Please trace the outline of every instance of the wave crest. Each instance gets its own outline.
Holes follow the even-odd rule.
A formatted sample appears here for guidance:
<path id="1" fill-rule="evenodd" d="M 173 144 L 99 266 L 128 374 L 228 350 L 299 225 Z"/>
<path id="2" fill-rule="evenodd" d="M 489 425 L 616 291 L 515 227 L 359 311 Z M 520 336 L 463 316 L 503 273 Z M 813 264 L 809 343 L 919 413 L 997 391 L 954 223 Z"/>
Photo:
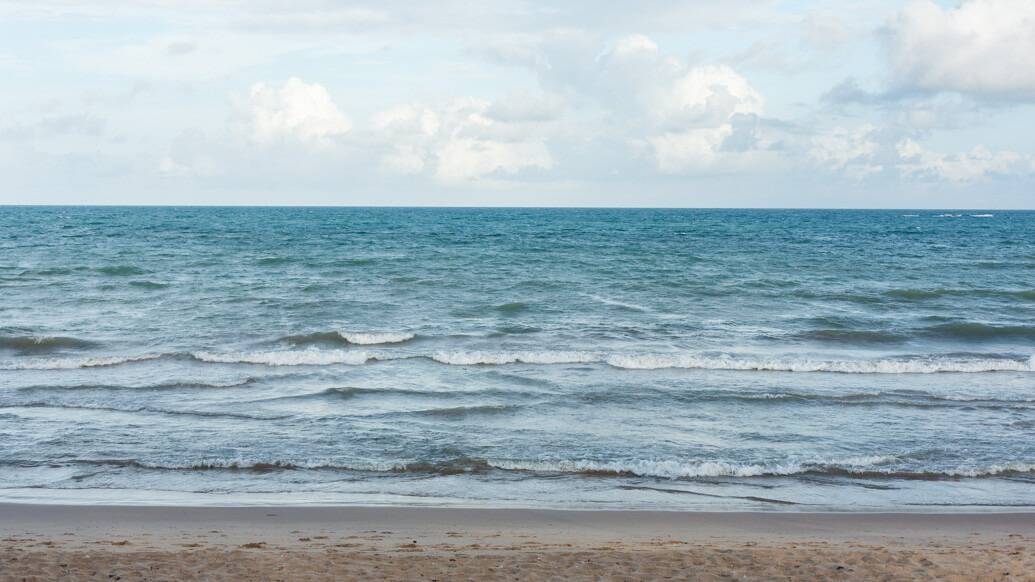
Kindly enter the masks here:
<path id="1" fill-rule="evenodd" d="M 402 343 L 414 339 L 417 335 L 407 332 L 377 332 L 369 331 L 363 332 L 341 331 L 332 331 L 330 332 L 317 332 L 283 337 L 278 341 L 297 346 L 344 345 L 373 345 Z"/>
<path id="2" fill-rule="evenodd" d="M 795 461 L 764 464 L 747 464 L 724 461 L 706 461 L 688 462 L 673 460 L 639 460 L 617 461 L 567 460 L 537 461 L 489 461 L 492 466 L 506 470 L 626 476 L 655 477 L 671 479 L 681 479 L 711 477 L 741 477 L 784 476 L 798 474 L 821 467 L 856 468 L 871 467 L 894 462 L 897 458 L 890 456 L 869 456 L 832 461 L 799 462 Z"/>
<path id="3" fill-rule="evenodd" d="M 306 349 L 297 351 L 285 351 L 232 352 L 226 353 L 202 352 L 195 352 L 191 354 L 193 358 L 203 362 L 214 363 L 243 364 L 259 364 L 271 366 L 321 366 L 338 364 L 355 365 L 361 365 L 374 358 L 364 351 Z"/>
<path id="4" fill-rule="evenodd" d="M 592 363 L 599 361 L 599 356 L 590 352 L 572 351 L 491 351 L 438 351 L 428 357 L 437 362 L 450 365 L 498 365 L 515 363 L 538 364 Z"/>
<path id="5" fill-rule="evenodd" d="M 965 373 L 995 372 L 1000 371 L 1029 372 L 1035 371 L 1035 356 L 1028 360 L 1019 360 L 1000 358 L 955 359 L 938 357 L 903 359 L 858 360 L 760 359 L 733 357 L 728 355 L 704 356 L 684 354 L 661 355 L 657 354 L 642 354 L 638 355 L 613 355 L 606 358 L 606 363 L 617 368 L 642 370 L 672 368 L 754 371 L 821 372 L 863 374 L 924 374 L 950 372 Z"/>
<path id="6" fill-rule="evenodd" d="M 347 332 L 343 331 L 338 334 L 345 339 L 348 343 L 360 345 L 372 345 L 402 343 L 411 340 L 415 338 L 415 334 L 407 332 Z"/>
<path id="7" fill-rule="evenodd" d="M 128 356 L 107 356 L 72 358 L 55 358 L 35 359 L 27 361 L 11 361 L 0 363 L 0 370 L 53 370 L 87 368 L 114 366 L 127 363 L 138 362 L 157 359 L 162 356 L 151 354 L 150 355 Z"/>
<path id="8" fill-rule="evenodd" d="M 462 456 L 443 460 L 384 462 L 379 461 L 306 458 L 290 459 L 264 458 L 205 458 L 194 460 L 170 461 L 131 459 L 73 459 L 62 461 L 68 464 L 111 466 L 163 471 L 226 471 L 259 472 L 307 470 L 380 473 L 451 475 L 484 473 L 495 470 L 535 473 L 605 477 L 645 477 L 675 480 L 686 480 L 716 478 L 750 478 L 816 476 L 840 477 L 858 479 L 949 480 L 969 478 L 991 478 L 1035 474 L 1035 463 L 1015 462 L 996 463 L 982 466 L 964 466 L 945 468 L 940 470 L 903 468 L 898 457 L 887 455 L 871 455 L 838 459 L 787 460 L 755 463 L 723 460 L 674 460 L 636 459 L 608 461 L 583 460 L 529 460 L 483 459 Z M 0 461 L 0 465 L 35 466 L 42 462 L 10 459 Z"/>
<path id="9" fill-rule="evenodd" d="M 21 354 L 35 354 L 66 350 L 88 349 L 96 346 L 96 342 L 70 337 L 25 335 L 23 336 L 0 336 L 0 349 L 15 351 Z"/>

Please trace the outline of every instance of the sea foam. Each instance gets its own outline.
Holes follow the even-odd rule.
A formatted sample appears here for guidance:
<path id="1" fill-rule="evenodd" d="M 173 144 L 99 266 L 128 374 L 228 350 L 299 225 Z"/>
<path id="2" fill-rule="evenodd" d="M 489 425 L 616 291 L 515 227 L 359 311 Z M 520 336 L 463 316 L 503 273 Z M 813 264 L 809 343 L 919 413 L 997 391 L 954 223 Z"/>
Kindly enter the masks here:
<path id="1" fill-rule="evenodd" d="M 349 343 L 360 345 L 371 345 L 401 343 L 411 340 L 415 337 L 415 334 L 406 332 L 357 332 L 339 331 L 339 335 Z"/>
<path id="2" fill-rule="evenodd" d="M 239 352 L 220 353 L 208 352 L 195 352 L 191 355 L 199 361 L 213 363 L 230 363 L 259 364 L 271 366 L 323 366 L 336 364 L 359 365 L 366 363 L 371 357 L 366 351 L 305 349 L 293 351 L 288 350 L 274 351 Z"/>
<path id="3" fill-rule="evenodd" d="M 0 370 L 56 370 L 114 366 L 122 364 L 158 359 L 161 355 L 150 355 L 128 356 L 109 356 L 62 358 L 38 358 L 26 360 L 17 360 L 0 363 Z"/>

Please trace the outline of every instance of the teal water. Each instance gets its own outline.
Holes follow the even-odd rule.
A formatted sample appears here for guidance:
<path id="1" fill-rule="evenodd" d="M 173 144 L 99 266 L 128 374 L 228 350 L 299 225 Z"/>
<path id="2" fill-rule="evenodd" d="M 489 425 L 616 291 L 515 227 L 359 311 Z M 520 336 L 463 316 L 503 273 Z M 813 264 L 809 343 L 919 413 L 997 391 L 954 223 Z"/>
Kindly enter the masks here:
<path id="1" fill-rule="evenodd" d="M 1035 212 L 919 211 L 1 207 L 0 229 L 0 500 L 102 503 L 334 503 L 705 509 L 928 509 L 1033 506 L 1035 496 Z"/>

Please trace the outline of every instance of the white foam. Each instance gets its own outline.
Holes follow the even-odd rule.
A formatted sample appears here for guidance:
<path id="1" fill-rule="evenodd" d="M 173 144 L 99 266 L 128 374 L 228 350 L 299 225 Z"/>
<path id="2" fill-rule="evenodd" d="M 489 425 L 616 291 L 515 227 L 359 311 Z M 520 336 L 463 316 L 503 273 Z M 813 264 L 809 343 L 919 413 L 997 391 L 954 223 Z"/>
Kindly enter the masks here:
<path id="1" fill-rule="evenodd" d="M 714 356 L 703 356 L 688 354 L 640 354 L 636 355 L 613 355 L 606 358 L 606 363 L 617 368 L 630 369 L 654 369 L 671 368 L 802 372 L 822 372 L 868 374 L 923 374 L 947 372 L 972 373 L 1002 371 L 1029 372 L 1035 371 L 1035 356 L 1026 361 L 1003 359 L 967 359 L 933 358 L 863 360 L 856 361 L 848 360 L 772 359 L 741 358 L 726 355 Z"/>
<path id="2" fill-rule="evenodd" d="M 87 368 L 113 366 L 125 363 L 158 359 L 161 355 L 153 355 L 125 356 L 110 356 L 63 358 L 39 358 L 23 361 L 10 361 L 0 364 L 0 370 L 54 370 Z"/>
<path id="3" fill-rule="evenodd" d="M 972 214 L 971 217 L 982 218 L 988 218 L 993 217 L 996 215 L 992 214 Z"/>
<path id="4" fill-rule="evenodd" d="M 645 477 L 676 478 L 777 476 L 798 474 L 820 467 L 835 467 L 847 470 L 857 470 L 886 464 L 896 461 L 894 456 L 875 456 L 857 457 L 838 460 L 788 461 L 780 463 L 746 464 L 721 461 L 634 460 L 622 461 L 561 460 L 541 461 L 489 461 L 490 465 L 499 469 L 567 473 L 603 473 L 630 474 Z"/>
<path id="5" fill-rule="evenodd" d="M 1011 462 L 1013 463 L 997 464 L 982 468 L 961 468 L 947 471 L 945 474 L 957 477 L 970 477 L 993 476 L 1005 473 L 1018 472 L 1018 473 L 1029 472 L 1035 472 L 1035 463 L 1031 463 Z"/>
<path id="6" fill-rule="evenodd" d="M 408 341 L 414 338 L 416 334 L 405 332 L 350 332 L 342 331 L 337 333 L 349 343 L 360 345 L 370 345 L 400 343 Z"/>
<path id="7" fill-rule="evenodd" d="M 431 359 L 440 363 L 452 365 L 498 365 L 514 363 L 541 364 L 585 363 L 598 362 L 599 356 L 590 352 L 572 351 L 440 351 L 429 355 Z"/>
<path id="8" fill-rule="evenodd" d="M 364 351 L 338 350 L 322 350 L 311 348 L 306 350 L 288 351 L 232 352 L 228 353 L 198 352 L 192 353 L 193 357 L 201 361 L 213 363 L 236 363 L 261 364 L 273 366 L 332 365 L 336 364 L 359 365 L 366 363 L 372 356 Z"/>
<path id="9" fill-rule="evenodd" d="M 613 299 L 593 294 L 587 296 L 603 304 L 615 306 L 637 311 L 641 311 L 643 312 L 650 311 L 650 309 L 644 306 Z"/>
<path id="10" fill-rule="evenodd" d="M 312 347 L 304 350 L 292 350 L 220 353 L 212 352 L 195 352 L 192 357 L 205 362 L 261 364 L 273 366 L 330 365 L 342 364 L 361 365 L 371 360 L 389 360 L 425 357 L 442 364 L 460 366 L 513 364 L 517 363 L 546 365 L 565 364 L 604 363 L 616 368 L 633 370 L 680 369 L 793 372 L 801 373 L 818 372 L 853 374 L 911 374 L 1009 372 L 1035 372 L 1035 356 L 1028 360 L 993 358 L 956 359 L 945 357 L 916 357 L 907 359 L 831 360 L 785 358 L 759 358 L 746 355 L 677 353 L 608 354 L 599 352 L 564 350 L 486 350 L 482 351 L 444 350 L 428 353 L 373 353 L 361 350 L 326 350 Z M 110 365 L 118 362 L 92 364 Z"/>

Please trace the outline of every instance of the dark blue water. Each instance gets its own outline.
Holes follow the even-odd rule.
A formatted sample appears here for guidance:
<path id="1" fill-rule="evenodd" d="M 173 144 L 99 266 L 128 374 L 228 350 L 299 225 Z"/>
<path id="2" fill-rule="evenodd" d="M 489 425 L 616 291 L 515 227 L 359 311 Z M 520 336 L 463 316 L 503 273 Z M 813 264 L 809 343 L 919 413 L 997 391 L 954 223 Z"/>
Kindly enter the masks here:
<path id="1" fill-rule="evenodd" d="M 352 503 L 747 509 L 847 509 L 1013 507 L 1035 504 L 1035 212 L 879 211 L 0 207 L 0 500 L 155 503 Z"/>

